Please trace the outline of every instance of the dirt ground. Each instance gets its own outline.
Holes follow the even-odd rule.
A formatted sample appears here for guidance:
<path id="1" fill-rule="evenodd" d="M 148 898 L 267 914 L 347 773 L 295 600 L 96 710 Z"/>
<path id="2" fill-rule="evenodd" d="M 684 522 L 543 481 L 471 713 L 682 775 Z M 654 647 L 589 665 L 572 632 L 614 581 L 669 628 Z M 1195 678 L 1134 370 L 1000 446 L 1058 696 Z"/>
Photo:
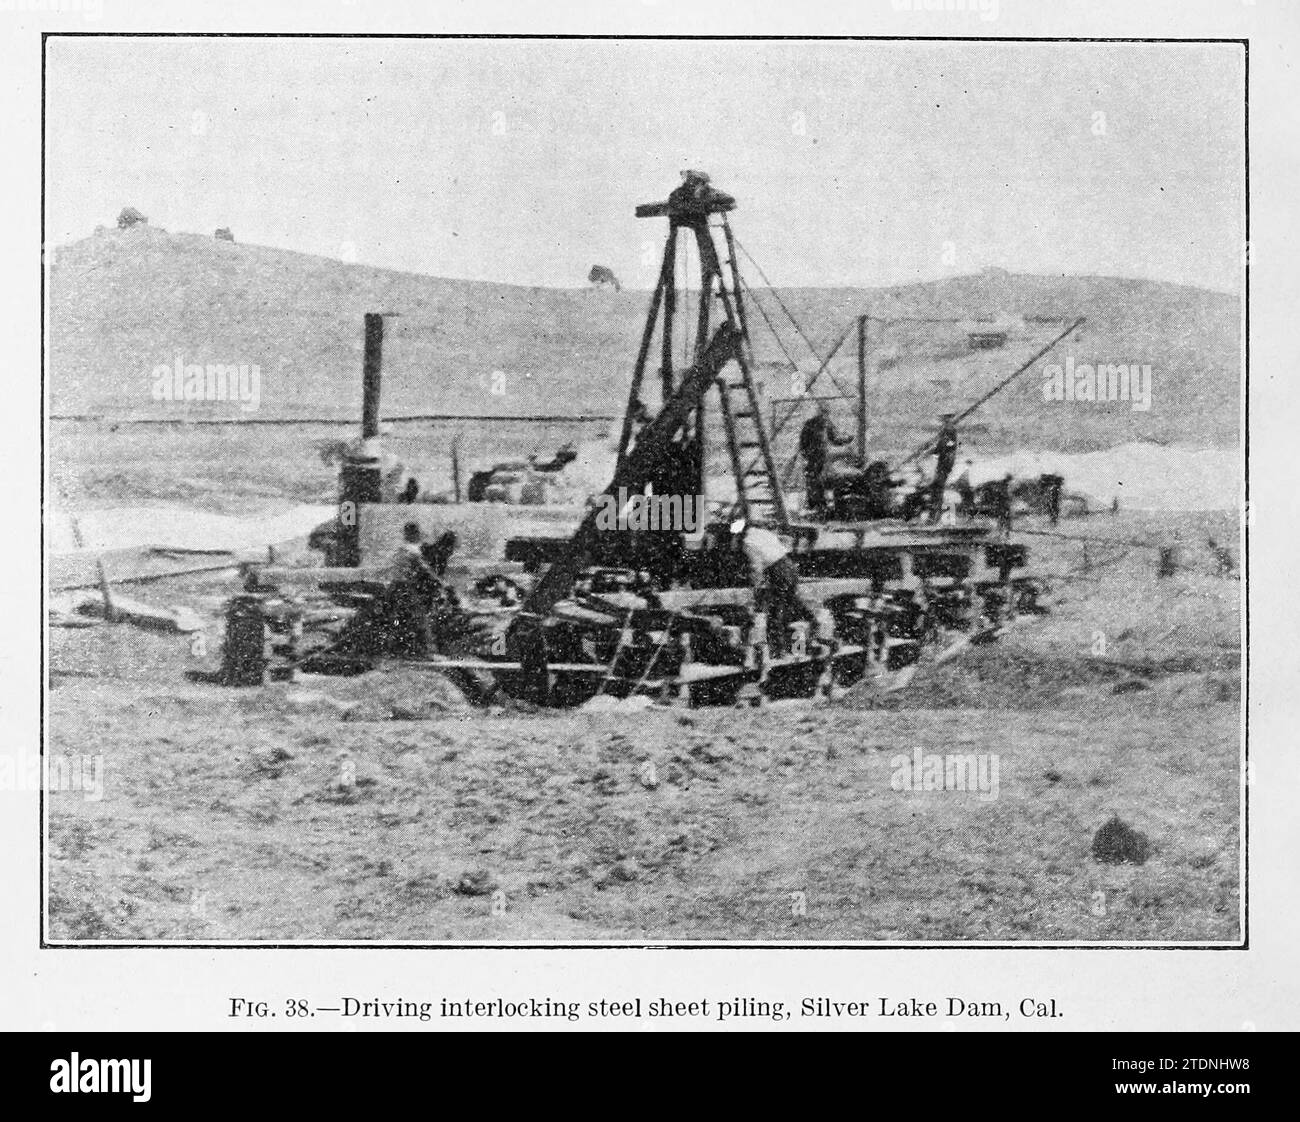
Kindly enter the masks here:
<path id="1" fill-rule="evenodd" d="M 244 691 L 191 681 L 185 672 L 215 665 L 217 639 L 198 657 L 185 638 L 111 624 L 49 633 L 49 755 L 102 757 L 103 798 L 70 789 L 48 795 L 48 936 L 53 940 L 203 940 L 468 942 L 742 940 L 765 941 L 1237 941 L 1241 938 L 1240 581 L 1212 576 L 1204 535 L 1236 543 L 1230 516 L 1121 515 L 1061 525 L 1060 533 L 1110 536 L 1115 544 L 1081 543 L 1029 534 L 1037 570 L 1051 575 L 1050 615 L 1026 623 L 998 643 L 920 672 L 905 692 L 883 697 L 855 690 L 824 704 L 782 703 L 759 710 L 653 708 L 533 714 L 471 707 L 438 675 L 405 667 L 352 679 L 313 677 Z M 902 778 L 917 753 L 974 755 L 993 785 L 931 791 Z M 1102 865 L 1090 855 L 1093 833 L 1114 813 L 1150 838 L 1146 864 Z M 132 590 L 142 599 L 190 605 L 217 620 L 229 579 L 193 576 Z M 1121 543 L 1178 538 L 1184 567 L 1173 579 L 1156 580 L 1152 552 Z"/>

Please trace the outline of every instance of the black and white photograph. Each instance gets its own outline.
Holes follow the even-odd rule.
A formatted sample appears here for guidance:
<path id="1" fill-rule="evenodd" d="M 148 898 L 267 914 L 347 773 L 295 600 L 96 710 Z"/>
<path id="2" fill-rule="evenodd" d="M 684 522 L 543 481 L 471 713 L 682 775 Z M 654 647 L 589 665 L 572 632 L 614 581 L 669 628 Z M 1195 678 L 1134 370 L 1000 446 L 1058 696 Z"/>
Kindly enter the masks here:
<path id="1" fill-rule="evenodd" d="M 46 732 L 44 824 L 44 933 L 49 944 L 623 944 L 1244 946 L 1244 636 L 1246 221 L 1245 46 L 1240 42 L 285 36 L 90 35 L 48 38 L 44 51 Z M 981 35 L 997 5 L 971 4 L 963 34 Z"/>
<path id="2" fill-rule="evenodd" d="M 1012 1096 L 1021 1105 L 1266 1098 L 1290 1068 L 1271 1035 L 1300 1028 L 1295 555 L 1300 133 L 1300 9 L 1281 0 L 473 0 L 0 0 L 0 73 L 5 75 L 0 292 L 7 327 L 0 667 L 0 1029 L 18 1037 L 7 1071 L 30 1104 L 357 1112 L 405 1106 L 423 1076 L 478 1073 L 428 1054 L 430 1033 L 871 1033 L 870 1056 L 942 1110 Z M 488 1086 L 525 1086 L 530 1069 L 495 1049 Z"/>

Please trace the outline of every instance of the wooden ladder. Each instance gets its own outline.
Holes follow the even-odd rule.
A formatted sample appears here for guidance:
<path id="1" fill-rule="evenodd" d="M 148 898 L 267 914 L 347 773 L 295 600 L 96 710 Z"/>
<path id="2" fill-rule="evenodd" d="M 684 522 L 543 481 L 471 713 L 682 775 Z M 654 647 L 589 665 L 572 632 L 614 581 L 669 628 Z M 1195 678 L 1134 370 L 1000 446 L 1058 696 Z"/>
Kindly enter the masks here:
<path id="1" fill-rule="evenodd" d="M 717 382 L 730 459 L 737 489 L 737 510 L 746 520 L 786 528 L 789 522 L 784 494 L 778 475 L 768 435 L 762 422 L 760 399 L 745 354 L 740 354 L 734 366 L 739 369 L 739 378 L 735 380 L 731 366 L 719 376 Z"/>

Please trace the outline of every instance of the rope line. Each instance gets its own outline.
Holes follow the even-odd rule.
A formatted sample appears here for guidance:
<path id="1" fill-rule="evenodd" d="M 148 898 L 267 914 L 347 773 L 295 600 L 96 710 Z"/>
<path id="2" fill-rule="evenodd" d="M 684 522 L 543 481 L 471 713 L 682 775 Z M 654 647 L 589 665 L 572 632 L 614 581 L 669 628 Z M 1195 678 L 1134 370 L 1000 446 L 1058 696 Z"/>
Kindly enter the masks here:
<path id="1" fill-rule="evenodd" d="M 738 248 L 754 266 L 768 289 L 807 346 L 813 356 L 819 363 L 823 361 L 822 356 L 810 340 L 800 324 L 781 298 L 779 293 L 769 280 L 762 268 L 749 252 L 737 236 L 735 242 Z"/>

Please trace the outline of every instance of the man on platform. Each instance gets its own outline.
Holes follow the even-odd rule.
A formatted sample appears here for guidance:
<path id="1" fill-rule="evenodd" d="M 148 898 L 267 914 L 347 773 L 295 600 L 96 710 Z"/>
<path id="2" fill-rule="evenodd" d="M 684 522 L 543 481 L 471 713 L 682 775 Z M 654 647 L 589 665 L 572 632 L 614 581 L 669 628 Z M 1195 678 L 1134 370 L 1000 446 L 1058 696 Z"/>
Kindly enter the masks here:
<path id="1" fill-rule="evenodd" d="M 836 431 L 825 403 L 819 400 L 815 414 L 803 426 L 800 433 L 799 446 L 804 463 L 805 489 L 805 507 L 810 514 L 818 518 L 824 518 L 828 514 L 826 497 L 827 483 L 827 466 L 830 455 L 829 450 L 831 446 L 842 447 L 852 442 L 853 436 L 842 436 Z"/>
<path id="2" fill-rule="evenodd" d="M 958 445 L 958 437 L 953 413 L 942 414 L 942 426 L 934 446 L 936 457 L 935 473 L 930 486 L 930 522 L 938 523 L 942 515 L 945 490 L 956 460 Z"/>

